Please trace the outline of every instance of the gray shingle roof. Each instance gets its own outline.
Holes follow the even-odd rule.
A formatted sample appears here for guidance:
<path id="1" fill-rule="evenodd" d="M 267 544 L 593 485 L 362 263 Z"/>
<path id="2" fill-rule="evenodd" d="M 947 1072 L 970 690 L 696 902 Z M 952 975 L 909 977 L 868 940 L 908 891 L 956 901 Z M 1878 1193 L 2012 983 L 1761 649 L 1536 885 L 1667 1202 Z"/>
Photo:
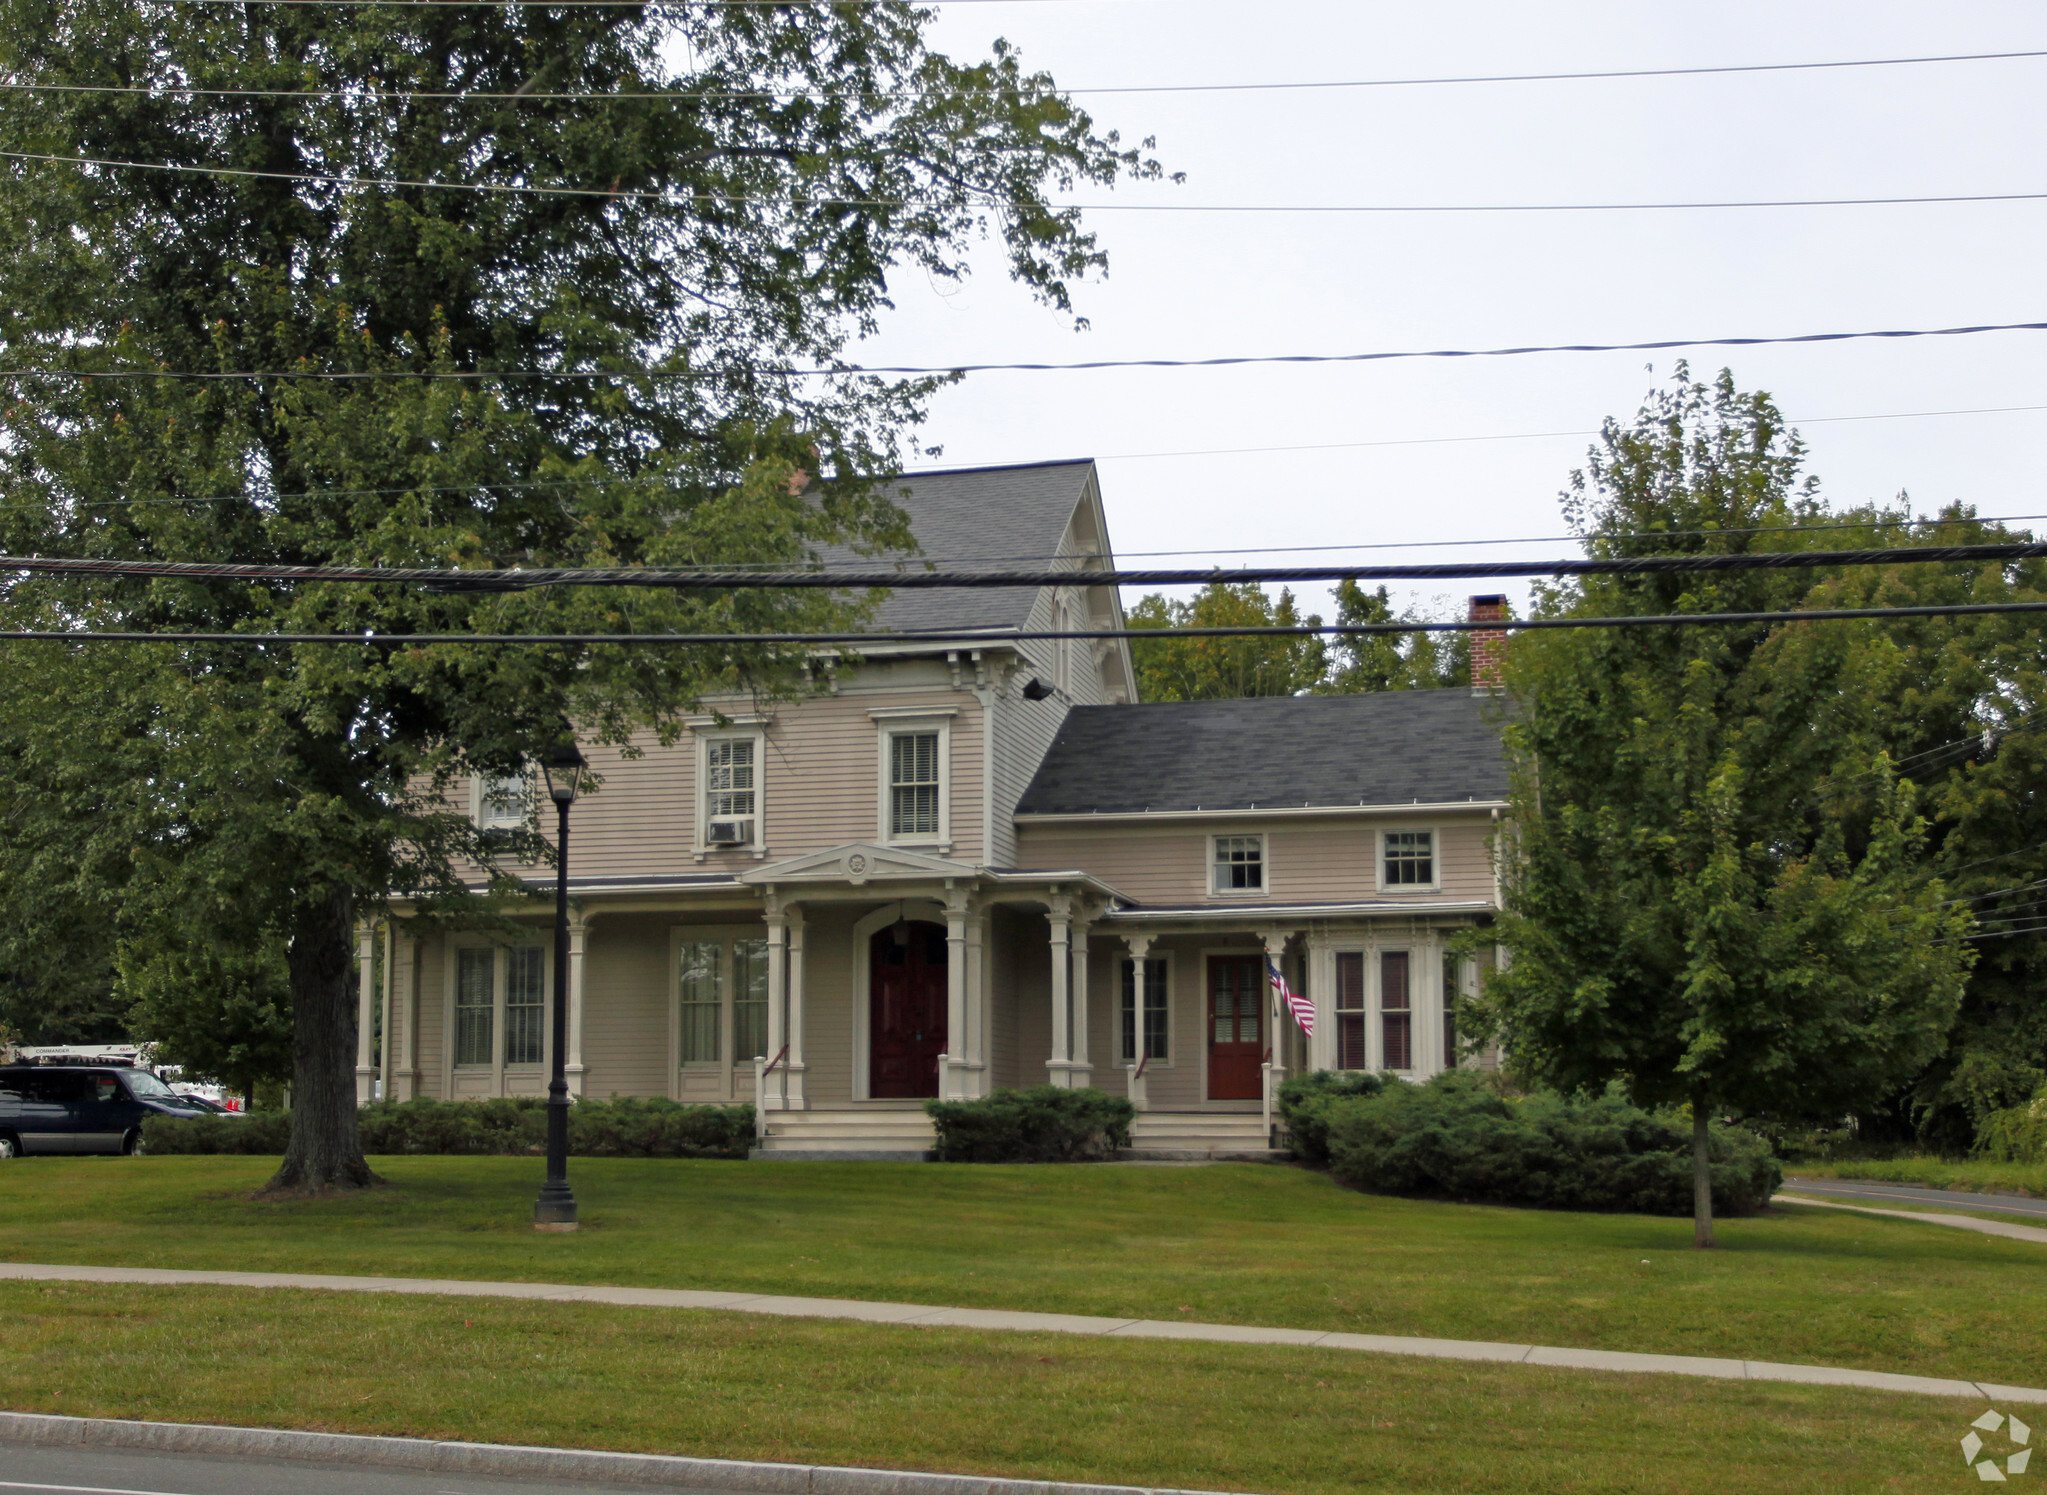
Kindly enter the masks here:
<path id="1" fill-rule="evenodd" d="M 1073 708 L 1018 807 L 1017 814 L 1071 814 L 1434 803 L 1505 798 L 1507 774 L 1497 723 L 1501 702 L 1463 689 L 1347 695 L 1261 698 Z"/>
<path id="2" fill-rule="evenodd" d="M 880 492 L 905 511 L 922 550 L 920 559 L 1048 566 L 1087 487 L 1093 463 L 1083 460 L 1020 466 L 915 474 L 885 485 Z M 927 590 L 893 592 L 871 626 L 881 629 L 999 628 L 1023 626 L 1038 593 L 1036 588 L 1017 587 L 967 591 Z M 886 564 L 886 557 L 859 557 L 850 550 L 836 547 L 823 553 L 831 566 L 876 566 Z"/>

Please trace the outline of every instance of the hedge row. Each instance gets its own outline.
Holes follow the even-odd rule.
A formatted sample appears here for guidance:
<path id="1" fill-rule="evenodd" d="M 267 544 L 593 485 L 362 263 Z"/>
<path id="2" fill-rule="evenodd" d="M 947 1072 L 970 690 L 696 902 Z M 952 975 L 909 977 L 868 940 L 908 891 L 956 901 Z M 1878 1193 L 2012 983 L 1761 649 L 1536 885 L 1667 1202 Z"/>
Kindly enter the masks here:
<path id="1" fill-rule="evenodd" d="M 1643 1110 L 1614 1093 L 1584 1100 L 1547 1093 L 1509 1098 L 1484 1076 L 1452 1070 L 1419 1085 L 1367 1076 L 1311 1076 L 1283 1085 L 1279 1099 L 1299 1157 L 1328 1167 L 1339 1180 L 1372 1192 L 1562 1209 L 1686 1216 L 1693 1212 L 1691 1121 L 1679 1113 Z M 1711 1129 L 1711 1175 L 1715 1213 L 1737 1215 L 1760 1211 L 1781 1183 L 1782 1169 L 1765 1140 L 1742 1128 L 1716 1124 Z"/>
<path id="2" fill-rule="evenodd" d="M 545 1152 L 547 1103 L 538 1096 L 451 1102 L 430 1099 L 372 1103 L 359 1112 L 363 1151 L 375 1155 L 524 1155 Z M 578 1156 L 744 1158 L 754 1142 L 754 1112 L 752 1106 L 686 1106 L 663 1098 L 578 1101 L 569 1111 L 570 1148 Z M 150 1153 L 283 1155 L 290 1136 L 290 1112 L 274 1111 L 186 1121 L 160 1117 L 144 1123 L 144 1145 Z"/>
<path id="3" fill-rule="evenodd" d="M 983 1099 L 959 1102 L 927 1101 L 925 1108 L 935 1125 L 939 1161 L 1008 1163 L 1085 1161 L 1109 1157 L 1119 1148 L 1127 1146 L 1136 1111 L 1129 1101 L 1092 1088 L 1069 1089 L 1043 1085 L 1022 1090 L 1000 1089 Z"/>

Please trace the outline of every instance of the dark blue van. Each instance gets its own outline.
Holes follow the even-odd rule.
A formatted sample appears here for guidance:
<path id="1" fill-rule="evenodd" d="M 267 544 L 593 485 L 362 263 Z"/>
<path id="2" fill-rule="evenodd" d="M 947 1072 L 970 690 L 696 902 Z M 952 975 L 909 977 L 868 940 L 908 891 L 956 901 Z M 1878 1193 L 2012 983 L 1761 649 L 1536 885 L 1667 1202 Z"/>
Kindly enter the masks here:
<path id="1" fill-rule="evenodd" d="M 28 1153 L 133 1153 L 139 1149 L 141 1123 L 152 1116 L 192 1117 L 199 1115 L 149 1071 L 110 1065 L 0 1065 L 0 1160 Z"/>

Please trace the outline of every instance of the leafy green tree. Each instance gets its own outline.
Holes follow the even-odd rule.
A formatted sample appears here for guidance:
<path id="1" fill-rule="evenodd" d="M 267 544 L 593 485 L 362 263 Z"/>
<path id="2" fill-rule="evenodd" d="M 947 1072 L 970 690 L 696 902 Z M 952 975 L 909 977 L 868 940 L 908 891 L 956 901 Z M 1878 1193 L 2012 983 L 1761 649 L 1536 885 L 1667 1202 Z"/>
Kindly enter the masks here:
<path id="1" fill-rule="evenodd" d="M 999 46 L 985 62 L 958 64 L 924 45 L 932 13 L 907 3 L 675 7 L 158 5 L 133 0 L 0 0 L 0 71 L 41 86 L 0 93 L 0 145 L 17 157 L 0 196 L 0 359 L 0 542 L 8 551 L 118 558 L 378 565 L 675 565 L 799 561 L 832 543 L 903 547 L 910 538 L 879 484 L 938 381 L 893 382 L 843 371 L 848 340 L 874 328 L 896 268 L 956 278 L 979 235 L 999 235 L 1012 277 L 1057 310 L 1104 256 L 1058 191 L 1158 172 Z M 143 925 L 201 927 L 224 904 L 282 943 L 294 1026 L 294 1133 L 273 1188 L 364 1186 L 353 1090 L 353 926 L 392 893 L 459 908 L 465 859 L 508 886 L 550 854 L 538 830 L 485 841 L 441 794 L 459 774 L 516 772 L 575 723 L 587 739 L 624 746 L 635 724 L 676 732 L 680 714 L 711 689 L 801 690 L 803 660 L 776 649 L 242 645 L 146 645 L 118 655 L 51 650 L 83 718 L 99 688 L 136 731 L 103 766 L 138 860 L 79 898 L 129 900 Z M 688 632 L 846 626 L 865 602 L 829 594 L 532 589 L 478 595 L 393 586 L 69 578 L 13 581 L 3 603 L 9 624 L 214 632 Z"/>
<path id="2" fill-rule="evenodd" d="M 1926 821 L 1884 747 L 1885 673 L 1858 667 L 1857 624 L 1567 630 L 1517 635 L 1509 656 L 1514 803 L 1498 937 L 1511 956 L 1469 1015 L 1474 1029 L 1501 1037 L 1522 1073 L 1566 1090 L 1591 1090 L 1620 1079 L 1641 1104 L 1688 1103 L 1693 1118 L 1696 1240 L 1712 1244 L 1708 1122 L 1719 1112 L 1831 1118 L 1888 1091 L 1939 1053 L 1960 1000 L 1969 962 L 1969 916 L 1924 869 Z M 1811 481 L 1800 481 L 1801 447 L 1765 394 L 1738 392 L 1725 372 L 1711 385 L 1691 383 L 1681 366 L 1677 382 L 1653 395 L 1631 427 L 1611 422 L 1565 502 L 1593 557 L 1830 548 L 1840 541 Z M 1774 611 L 1799 606 L 1824 579 L 1802 571 L 1667 572 L 1588 579 L 1541 593 L 1539 615 Z"/>
<path id="3" fill-rule="evenodd" d="M 1470 636 L 1417 633 L 1402 635 L 1339 636 L 1330 642 L 1330 669 L 1320 688 L 1331 693 L 1363 693 L 1399 689 L 1434 689 L 1470 686 Z M 1419 621 L 1412 608 L 1396 617 L 1384 584 L 1368 592 L 1352 577 L 1338 584 L 1336 623 L 1347 626 Z"/>
<path id="4" fill-rule="evenodd" d="M 1219 699 L 1296 694 L 1317 688 L 1326 670 L 1327 652 L 1321 640 L 1313 636 L 1132 640 L 1140 698 L 1147 701 Z M 1265 627 L 1320 626 L 1318 615 L 1301 616 L 1290 590 L 1282 589 L 1276 602 L 1257 584 L 1212 583 L 1187 602 L 1149 594 L 1125 615 L 1131 629 L 1244 626 Z"/>

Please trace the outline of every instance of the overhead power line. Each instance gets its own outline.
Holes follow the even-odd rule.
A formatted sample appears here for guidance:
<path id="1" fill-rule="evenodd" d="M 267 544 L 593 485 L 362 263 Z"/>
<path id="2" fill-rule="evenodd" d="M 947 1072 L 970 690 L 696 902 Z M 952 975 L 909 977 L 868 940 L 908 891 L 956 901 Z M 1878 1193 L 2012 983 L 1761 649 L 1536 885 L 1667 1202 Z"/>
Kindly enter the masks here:
<path id="1" fill-rule="evenodd" d="M 244 645 L 306 644 L 399 647 L 451 644 L 555 646 L 651 645 L 656 646 L 943 646 L 962 650 L 1009 642 L 1073 640 L 1142 640 L 1219 638 L 1358 637 L 1428 633 L 1459 633 L 1567 629 L 1747 625 L 1894 618 L 2047 613 L 2047 601 L 2015 603 L 1556 618 L 1445 622 L 1406 621 L 1358 625 L 1225 626 L 1149 629 L 940 629 L 886 632 L 738 633 L 376 633 L 268 633 L 166 630 L 158 631 L 0 630 L 0 641 L 218 643 Z"/>
<path id="2" fill-rule="evenodd" d="M 1101 85 L 1055 88 L 1056 93 L 1069 96 L 1250 93 L 1359 90 L 1463 85 L 1589 81 L 1857 69 L 2047 58 L 2047 50 L 2012 51 L 1783 63 L 1511 74 L 1422 76 L 1365 79 L 1175 84 Z M 506 93 L 478 91 L 286 89 L 215 88 L 176 84 L 108 85 L 0 82 L 0 91 L 162 96 L 344 99 L 352 101 L 435 100 L 529 103 L 559 101 L 599 102 L 656 101 L 691 102 L 704 99 L 782 99 L 852 97 L 846 94 L 797 89 L 612 92 L 554 92 Z M 1036 89 L 968 86 L 965 92 L 1010 95 Z M 933 96 L 930 90 L 880 93 L 883 99 L 919 99 Z M 382 4 L 404 4 L 408 0 L 375 0 Z M 336 3 L 332 0 L 299 0 L 303 3 Z M 626 0 L 600 0 L 613 7 Z"/>
<path id="3" fill-rule="evenodd" d="M 946 198 L 869 198 L 816 193 L 800 198 L 769 198 L 756 194 L 566 186 L 523 183 L 487 183 L 273 171 L 202 164 L 154 162 L 0 150 L 0 159 L 124 170 L 294 182 L 354 189 L 450 191 L 503 195 L 780 207 L 864 207 L 885 208 L 950 205 Z M 1458 204 L 1196 204 L 1099 201 L 1060 204 L 1090 212 L 1146 212 L 1234 214 L 1395 215 L 1570 213 L 1925 205 L 2047 200 L 2047 192 L 1998 193 L 1767 199 Z"/>
<path id="4" fill-rule="evenodd" d="M 0 555 L 0 570 L 83 577 L 417 585 L 452 591 L 512 591 L 564 585 L 672 589 L 978 589 L 1024 587 L 1156 586 L 1357 580 L 1478 579 L 1546 576 L 1696 574 L 1908 564 L 2005 562 L 2047 556 L 2047 542 L 2013 543 L 1909 546 L 1832 551 L 1797 551 L 1413 564 L 1187 569 L 1003 569 L 942 571 L 875 568 L 800 571 L 558 567 L 476 569 L 137 560 Z"/>
<path id="5" fill-rule="evenodd" d="M 847 366 L 838 368 L 750 367 L 742 369 L 520 370 L 245 371 L 33 368 L 0 369 L 0 378 L 86 380 L 166 379 L 210 382 L 266 379 L 357 382 L 391 379 L 470 382 L 519 379 L 586 380 L 671 380 L 782 377 L 834 377 L 867 375 L 946 376 L 992 372 L 1066 372 L 1134 368 L 1206 368 L 1260 365 L 1321 365 L 1421 359 L 1490 358 L 1543 354 L 1654 351 L 1686 348 L 1816 344 L 1865 340 L 1893 340 L 1976 335 L 1995 332 L 2047 330 L 2047 322 L 2016 322 L 1927 329 L 1902 329 L 1775 336 L 1680 338 L 1628 343 L 1532 345 L 1486 349 L 1403 350 L 1339 354 L 1259 355 L 1188 359 L 1106 359 L 1062 363 L 1024 362 L 910 366 Z"/>

